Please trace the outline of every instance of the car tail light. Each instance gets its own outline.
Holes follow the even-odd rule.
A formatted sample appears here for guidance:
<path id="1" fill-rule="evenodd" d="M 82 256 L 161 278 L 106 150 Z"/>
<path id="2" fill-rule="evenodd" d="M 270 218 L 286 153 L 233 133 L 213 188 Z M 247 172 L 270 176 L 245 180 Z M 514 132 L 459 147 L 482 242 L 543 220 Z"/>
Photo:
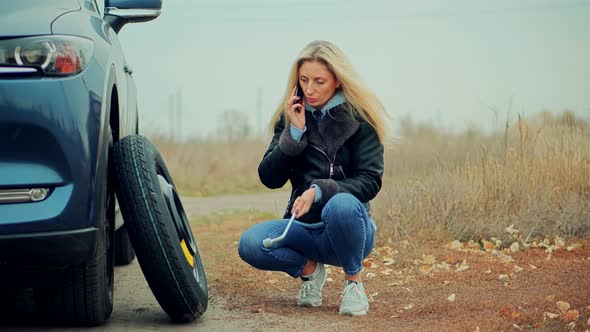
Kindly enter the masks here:
<path id="1" fill-rule="evenodd" d="M 83 37 L 51 35 L 53 36 L 46 36 L 23 38 L 0 40 L 0 66 L 9 67 L 36 68 L 46 75 L 54 75 L 58 76 L 73 75 L 78 73 L 85 69 L 93 55 L 94 45 L 92 41 Z"/>

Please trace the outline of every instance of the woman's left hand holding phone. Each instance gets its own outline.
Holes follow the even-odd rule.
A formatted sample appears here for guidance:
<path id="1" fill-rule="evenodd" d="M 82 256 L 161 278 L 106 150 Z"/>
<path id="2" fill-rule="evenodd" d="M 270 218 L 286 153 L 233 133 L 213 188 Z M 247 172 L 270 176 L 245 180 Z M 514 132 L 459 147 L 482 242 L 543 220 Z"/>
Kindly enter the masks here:
<path id="1" fill-rule="evenodd" d="M 304 98 L 297 96 L 297 91 L 299 87 L 297 85 L 293 90 L 291 96 L 289 100 L 289 109 L 288 114 L 290 122 L 299 129 L 302 130 L 305 128 L 306 119 L 305 118 L 305 102 Z M 303 92 L 299 95 L 303 96 Z"/>

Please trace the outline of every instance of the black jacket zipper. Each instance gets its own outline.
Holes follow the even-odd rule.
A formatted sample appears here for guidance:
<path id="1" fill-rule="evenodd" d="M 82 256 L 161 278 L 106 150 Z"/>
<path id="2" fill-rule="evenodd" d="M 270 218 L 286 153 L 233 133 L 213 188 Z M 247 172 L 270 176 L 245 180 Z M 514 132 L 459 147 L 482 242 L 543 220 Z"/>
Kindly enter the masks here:
<path id="1" fill-rule="evenodd" d="M 329 162 L 329 179 L 331 179 L 334 173 L 334 164 L 336 156 L 335 155 L 333 159 L 330 159 L 328 155 L 321 149 L 312 144 L 310 144 L 312 147 L 319 151 L 326 157 Z"/>

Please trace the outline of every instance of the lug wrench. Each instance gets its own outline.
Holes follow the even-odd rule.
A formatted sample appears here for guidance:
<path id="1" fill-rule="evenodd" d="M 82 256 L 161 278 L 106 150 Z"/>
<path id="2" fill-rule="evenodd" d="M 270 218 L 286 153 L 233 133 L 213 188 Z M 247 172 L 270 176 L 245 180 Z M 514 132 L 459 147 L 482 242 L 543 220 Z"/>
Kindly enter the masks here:
<path id="1" fill-rule="evenodd" d="M 271 239 L 272 238 L 267 238 L 263 240 L 263 246 L 266 248 L 270 248 L 273 244 L 282 240 L 285 238 L 288 231 L 291 225 L 299 211 L 298 208 L 291 217 L 287 225 L 287 226 L 283 232 L 279 237 Z"/>

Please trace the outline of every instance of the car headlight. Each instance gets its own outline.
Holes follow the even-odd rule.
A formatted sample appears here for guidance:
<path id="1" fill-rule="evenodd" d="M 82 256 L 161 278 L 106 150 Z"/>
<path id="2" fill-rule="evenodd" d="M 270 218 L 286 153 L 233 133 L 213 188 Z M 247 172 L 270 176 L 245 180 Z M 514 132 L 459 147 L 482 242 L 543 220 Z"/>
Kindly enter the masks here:
<path id="1" fill-rule="evenodd" d="M 85 69 L 93 55 L 94 45 L 92 41 L 85 38 L 73 36 L 67 36 L 51 35 L 49 36 L 43 36 L 0 40 L 0 66 L 17 67 L 32 67 L 42 71 L 46 75 L 64 76 L 77 74 Z"/>

